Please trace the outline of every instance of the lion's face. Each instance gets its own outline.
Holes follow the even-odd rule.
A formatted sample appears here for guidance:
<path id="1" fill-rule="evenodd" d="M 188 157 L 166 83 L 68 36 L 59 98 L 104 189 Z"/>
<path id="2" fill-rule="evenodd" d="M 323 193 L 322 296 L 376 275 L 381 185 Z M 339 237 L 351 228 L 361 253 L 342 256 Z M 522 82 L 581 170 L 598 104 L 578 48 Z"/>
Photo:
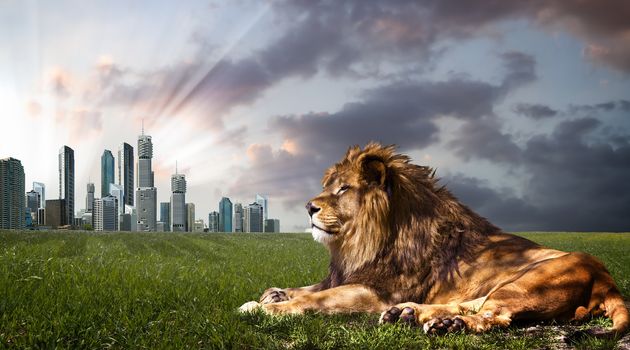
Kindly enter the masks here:
<path id="1" fill-rule="evenodd" d="M 364 190 L 357 178 L 356 174 L 347 173 L 336 174 L 334 180 L 324 186 L 322 192 L 307 203 L 307 210 L 309 214 L 312 228 L 312 234 L 314 239 L 322 243 L 329 243 L 339 238 L 344 233 L 344 225 L 347 225 L 354 217 L 360 205 L 360 193 Z"/>
<path id="2" fill-rule="evenodd" d="M 373 221 L 379 214 L 374 202 L 387 197 L 386 180 L 386 166 L 384 161 L 370 153 L 358 149 L 351 149 L 343 160 L 327 170 L 322 181 L 323 191 L 307 203 L 306 208 L 310 217 L 313 238 L 317 241 L 326 244 L 342 240 L 347 233 L 358 226 L 358 221 L 363 220 L 368 216 Z"/>

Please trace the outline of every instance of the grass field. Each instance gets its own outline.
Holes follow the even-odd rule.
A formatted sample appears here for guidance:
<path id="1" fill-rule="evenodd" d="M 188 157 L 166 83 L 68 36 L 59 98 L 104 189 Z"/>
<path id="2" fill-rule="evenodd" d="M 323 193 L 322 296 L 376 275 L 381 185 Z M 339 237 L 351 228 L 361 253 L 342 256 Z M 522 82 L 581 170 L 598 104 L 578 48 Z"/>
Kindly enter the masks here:
<path id="1" fill-rule="evenodd" d="M 325 276 L 328 260 L 327 251 L 307 234 L 195 234 L 145 233 L 21 232 L 2 231 L 0 235 L 0 348 L 278 348 L 364 348 L 388 348 L 524 349 L 554 347 L 559 328 L 547 326 L 533 332 L 518 327 L 494 331 L 481 336 L 458 334 L 436 337 L 425 336 L 420 329 L 396 325 L 378 326 L 376 315 L 325 316 L 314 314 L 298 317 L 267 317 L 259 314 L 239 315 L 234 310 L 246 301 L 257 299 L 266 288 L 308 285 L 318 281 Z M 522 236 L 558 249 L 585 251 L 602 258 L 626 298 L 630 300 L 630 234 L 584 233 L 527 233 Z M 579 348 L 614 348 L 615 342 L 587 339 L 575 345 Z M 610 324 L 604 319 L 597 319 L 590 324 Z"/>

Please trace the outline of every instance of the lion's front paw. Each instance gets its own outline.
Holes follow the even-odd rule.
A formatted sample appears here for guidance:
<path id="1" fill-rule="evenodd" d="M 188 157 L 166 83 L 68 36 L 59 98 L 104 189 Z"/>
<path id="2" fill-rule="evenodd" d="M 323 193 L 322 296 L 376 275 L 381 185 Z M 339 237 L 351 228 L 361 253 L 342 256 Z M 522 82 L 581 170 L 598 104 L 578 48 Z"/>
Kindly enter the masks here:
<path id="1" fill-rule="evenodd" d="M 278 288 L 269 288 L 264 292 L 260 298 L 260 302 L 261 304 L 265 304 L 276 303 L 284 301 L 288 301 L 290 298 L 286 292 L 282 289 Z"/>
<path id="2" fill-rule="evenodd" d="M 255 301 L 250 301 L 243 304 L 243 305 L 238 308 L 238 311 L 242 313 L 250 313 L 260 308 L 261 308 L 262 305 L 259 303 Z"/>
<path id="3" fill-rule="evenodd" d="M 463 330 L 466 328 L 464 321 L 459 317 L 456 316 L 451 318 L 434 318 L 424 323 L 423 328 L 426 334 L 444 334 L 450 332 L 455 332 Z"/>
<path id="4" fill-rule="evenodd" d="M 399 321 L 409 325 L 413 326 L 417 325 L 417 319 L 415 314 L 415 310 L 410 306 L 400 308 L 400 307 L 395 306 L 382 313 L 379 322 L 382 323 L 395 323 Z"/>

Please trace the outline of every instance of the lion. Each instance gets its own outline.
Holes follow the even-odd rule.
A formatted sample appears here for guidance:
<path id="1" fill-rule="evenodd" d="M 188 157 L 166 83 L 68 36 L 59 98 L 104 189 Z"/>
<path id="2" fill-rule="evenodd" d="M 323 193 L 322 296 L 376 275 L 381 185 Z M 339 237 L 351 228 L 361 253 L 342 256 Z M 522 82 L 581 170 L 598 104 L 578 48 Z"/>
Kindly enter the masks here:
<path id="1" fill-rule="evenodd" d="M 581 252 L 565 252 L 545 247 L 524 238 L 506 233 L 461 203 L 444 186 L 440 186 L 432 168 L 412 164 L 408 156 L 395 153 L 395 147 L 371 143 L 362 148 L 356 146 L 349 148 L 344 158 L 326 171 L 322 181 L 323 191 L 306 205 L 312 226 L 312 237 L 327 247 L 331 256 L 328 275 L 318 284 L 299 288 L 268 288 L 258 300 L 246 303 L 239 309 L 244 312 L 259 309 L 268 314 L 301 314 L 308 311 L 327 313 L 380 313 L 380 323 L 402 322 L 422 327 L 427 334 L 438 334 L 463 330 L 480 334 L 494 327 L 505 327 L 516 321 L 579 321 L 592 316 L 604 315 L 612 319 L 612 328 L 604 331 L 610 335 L 619 335 L 628 329 L 629 316 L 621 295 L 610 274 L 597 258 Z"/>

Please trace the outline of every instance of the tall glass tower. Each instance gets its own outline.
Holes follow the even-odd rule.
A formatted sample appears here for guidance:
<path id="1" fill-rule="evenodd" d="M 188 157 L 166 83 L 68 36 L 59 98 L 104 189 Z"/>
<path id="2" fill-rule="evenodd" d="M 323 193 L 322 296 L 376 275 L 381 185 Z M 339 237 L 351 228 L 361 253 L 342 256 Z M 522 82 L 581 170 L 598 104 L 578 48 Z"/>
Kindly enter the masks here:
<path id="1" fill-rule="evenodd" d="M 186 230 L 186 222 L 187 216 L 185 204 L 186 182 L 184 174 L 178 174 L 176 169 L 176 173 L 171 176 L 171 187 L 172 191 L 170 207 L 170 220 L 173 233 L 174 232 Z"/>
<path id="2" fill-rule="evenodd" d="M 219 232 L 232 232 L 232 203 L 230 199 L 226 197 L 222 197 L 219 203 Z"/>
<path id="3" fill-rule="evenodd" d="M 45 192 L 45 184 L 38 182 L 33 182 L 33 190 L 39 193 L 40 197 L 40 208 L 45 208 L 45 203 L 46 199 Z"/>
<path id="4" fill-rule="evenodd" d="M 5 229 L 23 229 L 25 225 L 25 175 L 23 167 L 19 159 L 12 158 L 0 159 L 0 228 Z"/>
<path id="5" fill-rule="evenodd" d="M 152 144 L 151 137 L 144 134 L 144 128 L 141 135 L 138 138 L 138 187 L 136 195 L 137 211 L 137 231 L 156 231 L 157 223 L 157 190 L 154 186 L 154 177 L 151 165 L 152 157 Z"/>
<path id="6" fill-rule="evenodd" d="M 255 198 L 255 202 L 261 205 L 262 209 L 263 221 L 268 219 L 268 200 L 266 196 L 258 194 L 256 194 Z"/>
<path id="7" fill-rule="evenodd" d="M 134 206 L 134 160 L 133 147 L 127 143 L 124 143 L 120 145 L 118 152 L 118 183 L 123 189 L 123 203 L 122 208 L 125 205 Z"/>
<path id="8" fill-rule="evenodd" d="M 160 221 L 164 223 L 165 232 L 166 231 L 170 231 L 170 203 L 168 202 L 161 202 L 160 205 Z"/>
<path id="9" fill-rule="evenodd" d="M 86 212 L 88 213 L 92 213 L 93 211 L 93 207 L 95 196 L 94 198 L 95 186 L 92 182 L 87 184 L 86 207 Z"/>
<path id="10" fill-rule="evenodd" d="M 109 190 L 110 184 L 114 184 L 114 158 L 110 150 L 105 149 L 102 155 L 101 160 L 101 197 L 103 198 L 109 195 Z"/>
<path id="11" fill-rule="evenodd" d="M 75 188 L 75 173 L 74 150 L 66 145 L 60 148 L 58 160 L 59 158 L 59 199 L 64 199 L 65 213 L 65 218 L 62 218 L 61 225 L 72 225 L 74 221 L 74 210 Z"/>

